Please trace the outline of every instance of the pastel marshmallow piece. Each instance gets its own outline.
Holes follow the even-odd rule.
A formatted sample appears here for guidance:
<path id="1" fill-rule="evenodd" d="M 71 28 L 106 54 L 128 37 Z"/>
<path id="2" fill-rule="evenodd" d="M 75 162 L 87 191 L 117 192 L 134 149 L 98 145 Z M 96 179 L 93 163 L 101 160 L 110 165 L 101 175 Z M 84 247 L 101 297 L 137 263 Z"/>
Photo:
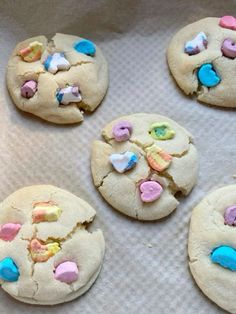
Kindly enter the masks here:
<path id="1" fill-rule="evenodd" d="M 236 250 L 233 248 L 229 246 L 219 246 L 213 250 L 210 257 L 212 262 L 215 263 L 219 264 L 220 266 L 231 270 L 232 271 L 236 271 Z"/>
<path id="2" fill-rule="evenodd" d="M 12 258 L 8 257 L 7 257 L 0 261 L 0 279 L 4 280 L 5 281 L 13 282 L 17 281 L 20 275 L 17 265 L 15 263 Z"/>
<path id="3" fill-rule="evenodd" d="M 133 128 L 130 122 L 128 121 L 118 121 L 113 127 L 112 132 L 114 137 L 117 142 L 121 142 L 126 141 L 130 138 Z"/>
<path id="4" fill-rule="evenodd" d="M 193 55 L 197 54 L 206 49 L 207 49 L 207 43 L 208 45 L 207 37 L 204 32 L 201 32 L 197 34 L 195 38 L 187 42 L 186 41 L 185 48 L 185 53 L 187 53 L 189 55 Z"/>
<path id="5" fill-rule="evenodd" d="M 67 70 L 70 68 L 70 64 L 68 60 L 65 57 L 64 53 L 54 53 L 53 55 L 49 55 L 44 62 L 44 66 L 47 71 L 53 74 L 60 70 Z"/>
<path id="6" fill-rule="evenodd" d="M 236 58 L 236 44 L 232 39 L 228 38 L 226 39 L 225 39 L 222 45 L 221 50 L 223 54 L 225 57 L 232 58 L 232 59 Z"/>
<path id="7" fill-rule="evenodd" d="M 139 187 L 140 191 L 141 200 L 144 202 L 152 202 L 156 200 L 160 197 L 163 190 L 162 186 L 157 182 L 155 181 L 146 181 L 142 183 L 141 183 Z"/>
<path id="8" fill-rule="evenodd" d="M 132 152 L 126 151 L 125 153 L 119 154 L 111 154 L 109 158 L 110 161 L 115 170 L 120 173 L 123 173 L 128 170 L 132 168 L 137 164 L 138 160 L 138 159 L 137 155 Z"/>
<path id="9" fill-rule="evenodd" d="M 197 75 L 200 82 L 203 86 L 209 87 L 213 87 L 219 84 L 221 80 L 214 69 L 212 64 L 208 63 L 209 64 L 203 64 L 198 71 Z"/>
<path id="10" fill-rule="evenodd" d="M 85 39 L 84 39 L 80 41 L 75 43 L 74 46 L 74 48 L 77 52 L 85 54 L 90 56 L 94 56 L 96 52 L 96 48 L 94 44 L 94 43 L 89 40 Z"/>
<path id="11" fill-rule="evenodd" d="M 43 244 L 37 239 L 32 239 L 30 242 L 29 246 L 29 250 L 31 255 L 32 260 L 35 262 L 45 262 L 51 257 L 54 255 L 61 249 L 58 243 L 56 242 L 49 243 L 47 244 Z"/>
<path id="12" fill-rule="evenodd" d="M 56 267 L 54 275 L 55 279 L 66 283 L 71 283 L 77 280 L 79 272 L 76 263 L 68 261 L 60 264 Z"/>
<path id="13" fill-rule="evenodd" d="M 52 242 L 54 243 L 50 243 L 46 244 L 48 250 L 50 254 L 50 256 L 52 256 L 56 254 L 60 249 L 60 247 L 58 243 L 56 242 Z"/>
<path id="14" fill-rule="evenodd" d="M 226 225 L 230 225 L 231 226 L 236 225 L 236 205 L 232 205 L 234 206 L 231 206 L 225 209 L 224 216 L 224 222 Z"/>
<path id="15" fill-rule="evenodd" d="M 21 96 L 28 99 L 33 97 L 35 94 L 37 90 L 37 85 L 38 85 L 36 81 L 32 80 L 28 81 L 26 81 L 21 87 Z"/>
<path id="16" fill-rule="evenodd" d="M 171 129 L 169 123 L 167 122 L 160 122 L 162 123 L 157 122 L 159 123 L 154 123 L 150 126 L 149 131 L 149 132 L 154 139 L 159 140 L 167 140 L 172 139 L 175 135 L 175 131 Z"/>
<path id="17" fill-rule="evenodd" d="M 59 103 L 66 105 L 71 104 L 69 103 L 81 102 L 82 98 L 80 93 L 79 91 L 79 87 L 77 86 L 69 86 L 59 90 L 56 95 L 56 97 Z"/>
<path id="18" fill-rule="evenodd" d="M 224 16 L 220 18 L 219 24 L 221 27 L 233 30 L 236 30 L 236 18 L 233 16 Z"/>
<path id="19" fill-rule="evenodd" d="M 168 168 L 170 165 L 172 160 L 172 156 L 166 152 L 162 149 L 155 145 L 152 146 L 146 149 L 146 156 L 149 166 L 153 169 L 159 172 L 161 172 Z"/>
<path id="20" fill-rule="evenodd" d="M 0 239 L 4 240 L 5 241 L 12 241 L 15 237 L 19 231 L 21 227 L 21 224 L 9 223 L 5 224 L 0 225 Z"/>
<path id="21" fill-rule="evenodd" d="M 33 62 L 39 60 L 41 57 L 43 48 L 43 44 L 37 41 L 30 43 L 28 47 L 21 49 L 18 53 L 19 57 L 20 55 L 24 61 L 29 62 Z"/>
<path id="22" fill-rule="evenodd" d="M 57 221 L 60 216 L 62 211 L 61 210 L 57 205 L 52 203 L 53 202 L 40 202 L 34 204 L 34 208 L 32 212 L 32 217 L 33 223 L 48 222 L 50 222 Z"/>

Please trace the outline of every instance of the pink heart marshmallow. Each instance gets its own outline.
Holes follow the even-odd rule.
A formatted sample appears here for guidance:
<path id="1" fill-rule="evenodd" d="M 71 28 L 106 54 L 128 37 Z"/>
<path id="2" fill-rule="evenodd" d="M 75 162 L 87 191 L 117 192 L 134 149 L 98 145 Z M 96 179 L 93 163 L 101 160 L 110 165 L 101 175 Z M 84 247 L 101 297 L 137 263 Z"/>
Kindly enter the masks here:
<path id="1" fill-rule="evenodd" d="M 161 185 L 158 182 L 154 181 L 145 181 L 140 185 L 141 199 L 144 202 L 152 202 L 158 199 L 163 191 L 163 189 Z"/>
<path id="2" fill-rule="evenodd" d="M 220 18 L 219 24 L 221 27 L 233 30 L 236 30 L 236 18 L 233 16 L 224 16 Z"/>
<path id="3" fill-rule="evenodd" d="M 55 272 L 54 276 L 56 280 L 67 283 L 71 283 L 77 280 L 78 278 L 78 269 L 77 265 L 73 262 L 68 261 L 62 263 L 57 266 Z"/>
<path id="4" fill-rule="evenodd" d="M 5 241 L 12 241 L 14 239 L 21 227 L 21 224 L 9 223 L 1 225 L 0 226 L 0 239 L 4 240 Z"/>

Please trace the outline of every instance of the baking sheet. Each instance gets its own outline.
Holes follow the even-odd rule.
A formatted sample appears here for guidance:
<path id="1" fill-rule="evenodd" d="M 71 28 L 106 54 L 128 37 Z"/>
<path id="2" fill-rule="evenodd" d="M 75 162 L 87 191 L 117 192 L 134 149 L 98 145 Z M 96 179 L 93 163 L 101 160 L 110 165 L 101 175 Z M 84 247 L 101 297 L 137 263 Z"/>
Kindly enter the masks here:
<path id="1" fill-rule="evenodd" d="M 235 1 L 198 1 L 194 0 L 182 1 L 133 0 L 121 1 L 110 0 L 98 1 L 76 1 L 32 0 L 19 1 L 1 0 L 0 5 L 0 53 L 0 200 L 21 187 L 34 184 L 53 184 L 68 190 L 83 198 L 97 209 L 97 217 L 91 229 L 99 227 L 104 231 L 106 242 L 106 252 L 103 269 L 97 281 L 88 293 L 76 300 L 66 304 L 50 307 L 30 306 L 16 301 L 0 290 L 0 314 L 31 313 L 71 313 L 110 313 L 115 314 L 132 313 L 185 314 L 206 313 L 225 313 L 203 296 L 190 275 L 187 262 L 187 244 L 188 224 L 192 208 L 199 202 L 204 195 L 213 189 L 228 184 L 235 183 L 236 165 L 235 134 L 236 130 L 235 111 L 207 106 L 185 96 L 176 86 L 168 70 L 165 57 L 165 53 L 168 42 L 176 31 L 185 25 L 208 16 L 236 15 Z M 181 203 L 175 212 L 168 218 L 159 222 L 144 223 L 132 220 L 118 213 L 105 203 L 92 184 L 89 159 L 91 144 L 105 124 L 120 115 L 130 114 L 136 112 L 160 113 L 175 120 L 193 134 L 200 156 L 200 173 L 197 186 L 187 198 L 181 198 Z M 102 48 L 110 67 L 110 87 L 104 103 L 91 115 L 86 115 L 84 123 L 76 126 L 60 126 L 47 123 L 17 110 L 10 99 L 5 84 L 5 72 L 7 61 L 14 46 L 20 41 L 35 35 L 43 34 L 50 37 L 56 32 L 72 34 L 91 39 Z"/>

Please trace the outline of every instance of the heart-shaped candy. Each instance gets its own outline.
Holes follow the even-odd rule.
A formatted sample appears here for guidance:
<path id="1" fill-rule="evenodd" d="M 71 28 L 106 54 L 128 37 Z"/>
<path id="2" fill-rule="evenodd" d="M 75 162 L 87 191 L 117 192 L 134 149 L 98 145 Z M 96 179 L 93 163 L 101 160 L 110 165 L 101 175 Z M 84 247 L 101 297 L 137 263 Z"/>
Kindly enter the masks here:
<path id="1" fill-rule="evenodd" d="M 155 145 L 152 146 L 146 149 L 147 155 L 146 155 L 148 163 L 152 169 L 156 170 L 156 171 L 160 172 L 168 168 L 172 160 L 172 156 L 166 152 L 162 149 Z"/>
<path id="2" fill-rule="evenodd" d="M 78 278 L 78 269 L 77 265 L 73 262 L 68 261 L 60 264 L 56 267 L 54 275 L 55 279 L 66 283 L 71 283 L 77 280 Z"/>
<path id="3" fill-rule="evenodd" d="M 113 127 L 112 132 L 114 137 L 116 141 L 120 142 L 128 140 L 130 137 L 133 129 L 131 123 L 127 121 L 118 121 Z"/>
<path id="4" fill-rule="evenodd" d="M 212 251 L 211 255 L 211 259 L 213 263 L 216 263 L 225 268 L 227 268 L 231 270 L 232 271 L 236 271 L 236 250 L 233 248 L 229 246 L 219 246 Z"/>
<path id="5" fill-rule="evenodd" d="M 149 132 L 154 139 L 159 140 L 166 140 L 171 139 L 174 137 L 175 133 L 175 131 L 171 129 L 169 123 L 167 122 L 163 122 L 159 123 L 153 123 L 150 127 Z"/>
<path id="6" fill-rule="evenodd" d="M 74 46 L 74 48 L 77 52 L 85 54 L 90 56 L 94 56 L 96 52 L 96 48 L 94 44 L 90 40 L 84 39 L 80 41 L 75 43 Z"/>
<path id="7" fill-rule="evenodd" d="M 204 32 L 199 32 L 201 33 L 197 34 L 195 38 L 190 41 L 186 42 L 185 47 L 185 53 L 187 53 L 189 55 L 194 55 L 199 53 L 207 48 L 208 40 L 207 42 L 207 37 Z"/>
<path id="8" fill-rule="evenodd" d="M 1 239 L 5 241 L 12 241 L 14 239 L 21 227 L 21 224 L 9 223 L 5 224 L 0 225 L 0 239 Z"/>
<path id="9" fill-rule="evenodd" d="M 212 64 L 208 63 L 207 64 L 203 64 L 198 71 L 197 76 L 198 74 L 198 78 L 201 84 L 207 87 L 213 87 L 219 84 L 221 80 L 214 69 Z"/>
<path id="10" fill-rule="evenodd" d="M 5 281 L 13 282 L 17 281 L 20 274 L 19 273 L 18 267 L 17 267 L 12 258 L 8 257 L 7 257 L 0 261 L 0 279 L 4 280 Z"/>
<path id="11" fill-rule="evenodd" d="M 236 205 L 232 205 L 234 206 L 231 206 L 225 209 L 224 216 L 224 223 L 227 225 L 232 225 L 230 226 L 236 225 Z"/>
<path id="12" fill-rule="evenodd" d="M 32 239 L 30 242 L 29 246 L 29 250 L 31 255 L 32 260 L 35 262 L 44 262 L 57 253 L 60 249 L 59 243 L 55 242 L 50 243 L 46 244 L 42 244 L 38 239 Z"/>
<path id="13" fill-rule="evenodd" d="M 140 187 L 139 185 L 141 200 L 144 202 L 152 202 L 158 199 L 160 196 L 163 190 L 162 186 L 157 182 L 155 181 L 146 181 L 142 183 L 141 183 Z"/>
<path id="14" fill-rule="evenodd" d="M 53 55 L 49 55 L 44 62 L 44 65 L 45 69 L 51 73 L 55 74 L 58 70 L 67 70 L 70 68 L 70 64 L 66 58 L 65 57 L 64 53 L 54 53 Z"/>
<path id="15" fill-rule="evenodd" d="M 138 159 L 137 155 L 132 152 L 127 151 L 124 153 L 118 154 L 114 154 L 110 155 L 109 159 L 112 164 L 114 168 L 117 172 L 122 173 L 134 167 L 136 164 L 138 160 Z"/>
<path id="16" fill-rule="evenodd" d="M 228 38 L 226 39 L 225 39 L 223 43 L 221 48 L 222 52 L 225 57 L 232 58 L 234 59 L 236 56 L 236 44 L 232 39 Z"/>
<path id="17" fill-rule="evenodd" d="M 236 18 L 233 16 L 224 16 L 220 18 L 219 24 L 221 27 L 233 30 L 236 30 Z"/>
<path id="18" fill-rule="evenodd" d="M 71 103 L 80 102 L 82 99 L 81 94 L 80 94 L 78 86 L 68 86 L 66 87 L 61 89 L 57 92 L 56 97 L 59 103 L 66 105 L 70 104 Z"/>

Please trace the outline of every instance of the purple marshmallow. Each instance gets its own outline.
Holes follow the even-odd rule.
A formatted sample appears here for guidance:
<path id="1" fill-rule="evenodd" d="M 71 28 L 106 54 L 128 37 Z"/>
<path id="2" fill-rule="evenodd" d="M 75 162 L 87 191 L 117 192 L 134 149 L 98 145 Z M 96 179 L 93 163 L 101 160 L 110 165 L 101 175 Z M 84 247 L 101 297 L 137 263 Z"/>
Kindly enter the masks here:
<path id="1" fill-rule="evenodd" d="M 224 217 L 224 221 L 226 225 L 232 225 L 230 226 L 236 225 L 236 205 L 234 205 L 225 209 Z"/>
<path id="2" fill-rule="evenodd" d="M 119 121 L 118 123 L 113 126 L 113 131 L 112 129 L 113 135 L 116 141 L 120 142 L 128 140 L 130 137 L 133 129 L 131 123 L 127 121 Z"/>
<path id="3" fill-rule="evenodd" d="M 32 80 L 28 80 L 30 81 L 26 81 L 21 87 L 21 96 L 28 99 L 33 97 L 37 90 L 37 85 L 38 85 L 36 81 Z"/>

